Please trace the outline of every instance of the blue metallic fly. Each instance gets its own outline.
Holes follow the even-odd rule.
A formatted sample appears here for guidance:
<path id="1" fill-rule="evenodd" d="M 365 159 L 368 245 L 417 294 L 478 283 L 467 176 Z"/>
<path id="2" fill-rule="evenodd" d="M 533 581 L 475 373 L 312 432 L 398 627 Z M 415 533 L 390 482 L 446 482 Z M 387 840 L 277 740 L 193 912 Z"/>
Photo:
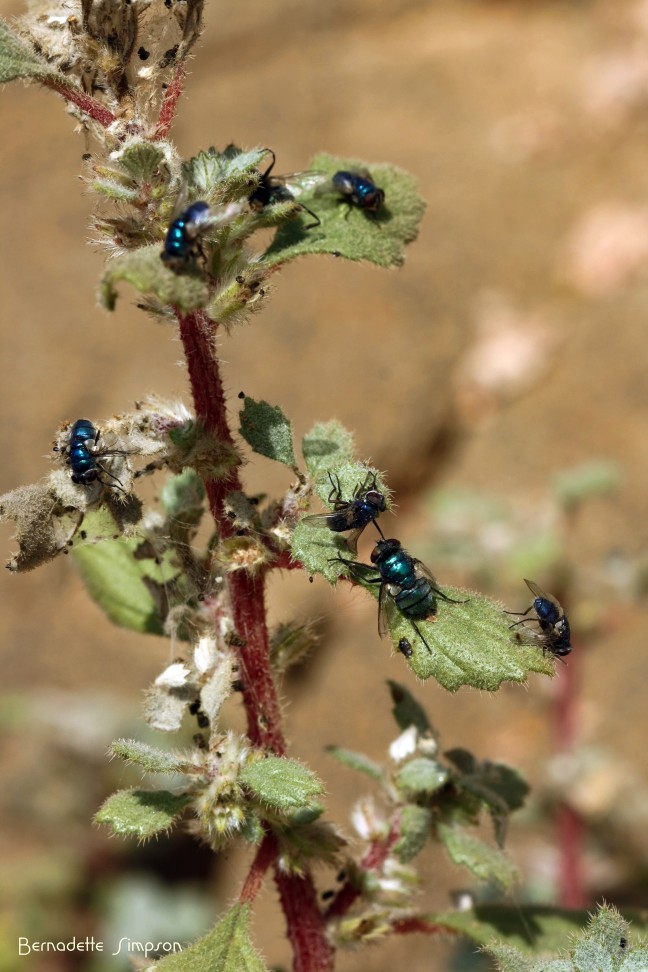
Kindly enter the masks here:
<path id="1" fill-rule="evenodd" d="M 356 172 L 343 170 L 335 173 L 332 179 L 333 186 L 350 207 L 355 207 L 372 214 L 376 214 L 384 204 L 385 196 L 384 190 L 375 185 L 370 174 L 365 170 Z"/>
<path id="2" fill-rule="evenodd" d="M 104 451 L 96 449 L 101 434 L 89 419 L 78 419 L 72 425 L 65 451 L 67 455 L 66 462 L 70 467 L 72 472 L 71 479 L 76 484 L 87 486 L 97 482 L 105 486 L 114 486 L 124 492 L 123 486 L 116 476 L 109 472 L 99 460 L 114 455 L 124 455 L 123 451 Z M 107 483 L 102 479 L 102 474 L 115 481 L 111 484 Z"/>
<path id="3" fill-rule="evenodd" d="M 205 201 L 197 201 L 191 205 L 171 222 L 167 232 L 163 249 L 160 255 L 161 259 L 169 269 L 176 273 L 181 273 L 191 269 L 195 266 L 196 258 L 203 255 L 200 243 L 200 238 L 211 226 L 211 208 Z"/>
<path id="4" fill-rule="evenodd" d="M 272 156 L 272 160 L 265 172 L 260 173 L 258 185 L 248 198 L 250 205 L 255 209 L 261 210 L 268 206 L 283 202 L 296 202 L 299 207 L 310 215 L 315 221 L 304 226 L 305 230 L 312 229 L 320 225 L 321 221 L 315 213 L 296 199 L 296 195 L 310 184 L 314 184 L 321 179 L 321 174 L 311 171 L 299 172 L 281 176 L 271 174 L 276 161 L 275 153 L 268 148 L 267 151 Z M 288 183 L 293 183 L 292 189 L 288 187 Z"/>
<path id="5" fill-rule="evenodd" d="M 439 588 L 436 580 L 427 567 L 407 553 L 397 539 L 380 539 L 371 554 L 372 566 L 338 557 L 334 559 L 345 564 L 352 579 L 367 584 L 380 585 L 379 600 L 378 631 L 381 637 L 387 633 L 390 619 L 395 609 L 407 618 L 427 649 L 431 650 L 416 622 L 430 618 L 437 613 L 437 597 L 451 603 L 466 603 L 449 598 Z"/>
<path id="6" fill-rule="evenodd" d="M 541 645 L 544 652 L 549 652 L 554 655 L 560 657 L 567 655 L 573 650 L 570 641 L 570 626 L 567 618 L 560 604 L 553 596 L 546 593 L 533 581 L 525 579 L 525 583 L 534 596 L 533 602 L 525 612 L 506 612 L 506 613 L 519 616 L 521 620 L 513 623 L 510 627 L 523 626 L 523 631 L 515 633 L 520 641 L 528 639 Z M 530 623 L 537 623 L 539 630 L 526 627 Z M 530 611 L 535 611 L 536 618 L 526 618 Z"/>
<path id="7" fill-rule="evenodd" d="M 378 490 L 375 473 L 369 471 L 363 483 L 357 486 L 350 500 L 343 501 L 339 478 L 329 471 L 329 478 L 332 487 L 327 500 L 333 507 L 333 512 L 326 514 L 320 514 L 304 517 L 301 522 L 308 526 L 317 527 L 325 526 L 335 532 L 350 531 L 346 541 L 350 551 L 356 554 L 358 538 L 366 526 L 372 522 L 384 540 L 384 535 L 376 521 L 378 516 L 387 509 L 385 495 Z"/>

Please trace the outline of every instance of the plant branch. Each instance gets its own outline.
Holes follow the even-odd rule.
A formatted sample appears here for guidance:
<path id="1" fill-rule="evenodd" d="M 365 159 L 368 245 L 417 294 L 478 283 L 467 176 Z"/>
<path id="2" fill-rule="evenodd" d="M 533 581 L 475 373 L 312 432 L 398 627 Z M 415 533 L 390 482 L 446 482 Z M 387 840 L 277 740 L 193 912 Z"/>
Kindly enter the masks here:
<path id="1" fill-rule="evenodd" d="M 373 840 L 362 859 L 359 866 L 362 871 L 379 871 L 383 866 L 392 848 L 400 836 L 400 813 L 392 821 L 389 833 L 383 840 Z M 338 893 L 325 912 L 325 919 L 328 920 L 345 915 L 362 892 L 352 881 L 348 880 L 342 886 Z"/>
<path id="2" fill-rule="evenodd" d="M 276 837 L 271 833 L 267 833 L 258 849 L 242 888 L 239 897 L 240 904 L 244 904 L 253 901 L 259 891 L 265 875 L 276 859 L 278 851 Z"/>
<path id="3" fill-rule="evenodd" d="M 334 949 L 325 937 L 323 927 L 323 917 L 319 909 L 314 884 L 309 874 L 303 877 L 282 872 L 279 868 L 275 868 L 275 879 L 287 924 L 287 933 L 292 945 L 294 954 L 293 972 L 330 972 L 334 966 Z"/>
<path id="4" fill-rule="evenodd" d="M 153 140 L 159 140 L 166 137 L 171 127 L 177 107 L 178 102 L 182 94 L 186 74 L 186 70 L 184 62 L 180 62 L 176 67 L 172 78 L 166 89 L 162 102 L 156 128 L 153 136 Z"/>
<path id="5" fill-rule="evenodd" d="M 265 570 L 254 575 L 244 570 L 236 570 L 229 575 L 229 589 L 235 627 L 241 643 L 238 649 L 243 698 L 248 722 L 248 735 L 252 744 L 284 755 L 286 748 L 281 726 L 281 714 L 271 667 L 265 605 Z M 208 432 L 234 448 L 234 441 L 227 419 L 225 396 L 215 349 L 216 323 L 202 310 L 183 315 L 176 309 L 189 375 L 196 415 Z M 294 949 L 294 972 L 329 972 L 333 967 L 334 950 L 325 938 L 322 914 L 318 906 L 316 890 L 310 874 L 300 876 L 285 873 L 275 866 L 275 879 L 286 919 L 289 938 Z M 237 467 L 233 467 L 224 479 L 205 481 L 211 512 L 221 539 L 231 537 L 234 531 L 223 505 L 228 493 L 241 488 Z M 248 900 L 256 894 L 264 872 L 276 856 L 275 838 L 266 835 L 241 893 Z"/>
<path id="6" fill-rule="evenodd" d="M 59 94 L 66 100 L 76 106 L 90 118 L 106 128 L 113 124 L 117 119 L 114 114 L 97 100 L 77 89 L 68 87 L 52 78 L 43 78 L 42 84 Z"/>

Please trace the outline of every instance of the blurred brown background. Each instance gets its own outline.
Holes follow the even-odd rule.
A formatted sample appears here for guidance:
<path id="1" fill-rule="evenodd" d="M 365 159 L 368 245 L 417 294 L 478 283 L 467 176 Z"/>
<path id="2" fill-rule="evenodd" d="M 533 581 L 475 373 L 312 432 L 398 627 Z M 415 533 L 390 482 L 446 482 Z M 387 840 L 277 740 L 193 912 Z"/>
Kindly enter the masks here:
<path id="1" fill-rule="evenodd" d="M 521 576 L 564 584 L 577 633 L 579 756 L 567 766 L 553 762 L 551 684 L 542 679 L 489 696 L 465 690 L 451 697 L 433 684 L 415 686 L 405 665 L 376 634 L 375 604 L 367 598 L 292 576 L 272 579 L 272 618 L 322 616 L 323 640 L 310 662 L 284 684 L 286 727 L 295 751 L 327 781 L 330 817 L 347 826 L 349 807 L 368 788 L 322 752 L 329 742 L 345 743 L 381 760 L 394 734 L 384 679 L 401 679 L 419 692 L 447 748 L 461 745 L 520 767 L 535 787 L 535 806 L 513 826 L 510 847 L 536 897 L 553 900 L 557 865 L 551 815 L 541 807 L 550 781 L 566 780 L 588 824 L 586 867 L 589 904 L 600 898 L 648 906 L 646 694 L 648 614 L 643 598 L 646 550 L 648 226 L 648 1 L 566 2 L 303 0 L 209 0 L 203 44 L 198 47 L 173 135 L 184 155 L 230 142 L 274 148 L 280 173 L 303 169 L 317 150 L 399 164 L 416 174 L 429 207 L 419 236 L 400 271 L 387 272 L 319 257 L 290 266 L 278 279 L 267 311 L 220 341 L 233 412 L 238 391 L 281 405 L 301 434 L 317 420 L 335 416 L 355 431 L 360 454 L 386 470 L 400 510 L 387 528 L 446 581 L 482 587 L 519 611 L 528 603 Z M 194 934 L 236 893 L 246 855 L 236 852 L 218 862 L 182 837 L 138 850 L 92 829 L 89 818 L 105 795 L 133 778 L 103 756 L 114 736 L 143 734 L 138 709 L 141 692 L 170 657 L 168 643 L 111 628 L 87 598 L 70 562 L 62 558 L 31 575 L 1 575 L 4 739 L 0 795 L 3 922 L 0 962 L 5 968 L 90 969 L 68 957 L 31 963 L 15 956 L 17 935 L 58 939 L 117 929 L 128 910 L 179 913 L 171 888 L 195 887 Z M 188 398 L 178 339 L 135 309 L 126 291 L 112 316 L 98 309 L 94 297 L 103 255 L 84 244 L 92 201 L 78 178 L 86 145 L 60 100 L 45 90 L 17 85 L 2 89 L 2 256 L 1 491 L 43 476 L 54 430 L 62 421 L 121 412 L 148 391 Z M 339 968 L 384 972 L 406 956 L 412 969 L 484 968 L 446 944 L 415 938 L 340 956 Z M 554 477 L 579 463 L 603 459 L 615 463 L 621 477 L 615 490 L 589 500 L 574 518 L 562 516 L 554 499 Z M 269 965 L 290 963 L 271 886 L 262 895 L 253 931 Z M 450 868 L 432 849 L 425 858 L 425 908 L 449 907 L 449 890 L 470 885 L 469 875 Z M 252 491 L 289 485 L 282 469 L 262 460 L 245 470 Z M 12 550 L 11 530 L 2 527 L 2 549 Z M 21 12 L 4 0 L 4 16 Z"/>

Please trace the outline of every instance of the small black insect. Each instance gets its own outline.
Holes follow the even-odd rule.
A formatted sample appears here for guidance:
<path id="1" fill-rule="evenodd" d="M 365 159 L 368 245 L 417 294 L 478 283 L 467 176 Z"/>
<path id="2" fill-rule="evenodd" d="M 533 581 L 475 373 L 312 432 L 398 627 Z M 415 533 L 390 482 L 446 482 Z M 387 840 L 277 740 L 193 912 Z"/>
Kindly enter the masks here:
<path id="1" fill-rule="evenodd" d="M 516 633 L 519 640 L 529 639 L 534 642 L 540 644 L 544 652 L 549 652 L 554 655 L 560 657 L 568 655 L 573 650 L 570 641 L 570 626 L 567 618 L 559 602 L 551 595 L 546 593 L 533 581 L 525 578 L 525 583 L 534 596 L 533 602 L 525 612 L 505 612 L 515 616 L 519 616 L 520 620 L 513 623 L 510 627 L 514 628 L 521 625 L 524 630 Z M 536 618 L 526 618 L 530 611 L 535 611 Z M 537 623 L 539 630 L 527 627 L 527 625 Z"/>
<path id="2" fill-rule="evenodd" d="M 378 516 L 387 509 L 385 495 L 377 489 L 376 473 L 369 471 L 363 482 L 357 486 L 351 499 L 346 501 L 342 499 L 342 491 L 339 477 L 329 472 L 328 476 L 332 487 L 327 500 L 334 510 L 327 514 L 319 514 L 306 516 L 300 521 L 308 526 L 317 527 L 325 526 L 336 533 L 350 531 L 346 541 L 351 552 L 356 553 L 358 538 L 367 525 L 372 522 L 384 540 L 384 535 L 376 521 Z"/>
<path id="3" fill-rule="evenodd" d="M 619 944 L 620 949 L 625 949 L 627 946 L 627 940 L 625 937 L 621 937 Z"/>
<path id="4" fill-rule="evenodd" d="M 413 652 L 412 646 L 408 639 L 404 638 L 399 639 L 398 649 L 404 656 L 408 658 L 412 656 Z"/>
<path id="5" fill-rule="evenodd" d="M 315 213 L 295 198 L 301 191 L 321 181 L 321 174 L 311 171 L 298 172 L 280 176 L 271 174 L 276 161 L 276 157 L 274 151 L 267 149 L 272 158 L 270 165 L 259 177 L 259 182 L 257 186 L 247 199 L 253 208 L 260 210 L 281 202 L 297 202 L 299 207 L 306 212 L 313 218 L 314 222 L 307 224 L 304 229 L 312 229 L 320 225 L 321 221 Z"/>

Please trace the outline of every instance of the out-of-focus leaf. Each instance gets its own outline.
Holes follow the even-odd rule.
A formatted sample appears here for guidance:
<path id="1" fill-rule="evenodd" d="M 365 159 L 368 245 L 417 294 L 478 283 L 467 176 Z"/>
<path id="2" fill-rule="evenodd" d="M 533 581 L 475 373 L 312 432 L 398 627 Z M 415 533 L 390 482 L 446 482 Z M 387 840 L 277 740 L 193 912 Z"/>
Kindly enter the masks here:
<path id="1" fill-rule="evenodd" d="M 178 274 L 171 271 L 165 266 L 160 257 L 163 245 L 148 245 L 120 254 L 109 261 L 100 284 L 100 300 L 103 306 L 112 311 L 115 307 L 117 298 L 117 283 L 128 282 L 142 295 L 155 295 L 162 304 L 174 306 L 185 312 L 204 307 L 209 300 L 209 289 L 205 278 L 197 273 Z"/>
<path id="2" fill-rule="evenodd" d="M 41 60 L 28 45 L 4 20 L 0 20 L 0 83 L 8 82 L 15 79 L 32 77 L 39 80 L 46 78 L 53 78 L 63 81 L 64 77 L 49 67 L 45 61 Z"/>
<path id="3" fill-rule="evenodd" d="M 342 747 L 334 746 L 327 746 L 327 752 L 340 763 L 352 769 L 362 772 L 376 780 L 381 780 L 383 776 L 383 770 L 381 766 L 363 754 Z"/>
<path id="4" fill-rule="evenodd" d="M 441 766 L 434 760 L 422 756 L 413 759 L 405 763 L 396 775 L 395 781 L 398 788 L 413 794 L 423 794 L 430 795 L 445 786 L 450 775 L 447 769 Z"/>
<path id="5" fill-rule="evenodd" d="M 392 680 L 387 680 L 393 703 L 392 713 L 397 723 L 401 729 L 405 730 L 413 724 L 421 735 L 432 731 L 432 727 L 423 708 L 406 687 Z"/>
<path id="6" fill-rule="evenodd" d="M 464 828 L 440 824 L 437 829 L 438 836 L 454 863 L 467 868 L 481 881 L 494 881 L 507 890 L 511 889 L 518 879 L 517 869 L 508 857 L 500 850 L 485 843 L 467 832 Z"/>
<path id="7" fill-rule="evenodd" d="M 314 479 L 325 479 L 328 470 L 339 465 L 344 461 L 351 461 L 353 457 L 354 443 L 352 434 L 336 420 L 318 423 L 302 438 L 302 451 L 310 476 Z"/>

